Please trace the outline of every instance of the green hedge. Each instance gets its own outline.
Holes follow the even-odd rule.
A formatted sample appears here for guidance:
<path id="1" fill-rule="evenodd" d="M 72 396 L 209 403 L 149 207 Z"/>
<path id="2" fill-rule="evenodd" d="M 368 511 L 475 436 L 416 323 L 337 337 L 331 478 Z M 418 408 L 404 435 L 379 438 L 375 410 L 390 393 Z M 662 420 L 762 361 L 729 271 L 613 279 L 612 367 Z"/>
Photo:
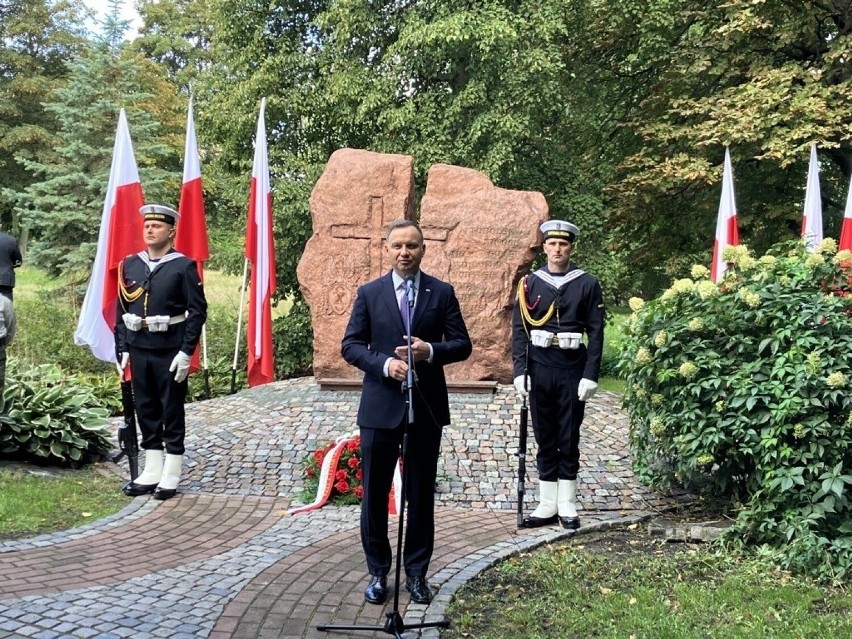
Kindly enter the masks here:
<path id="1" fill-rule="evenodd" d="M 724 255 L 731 268 L 718 286 L 709 280 L 706 267 L 694 267 L 692 279 L 677 280 L 660 298 L 644 303 L 636 297 L 619 366 L 627 383 L 623 401 L 631 420 L 630 441 L 636 472 L 653 486 L 678 486 L 727 502 L 736 519 L 728 537 L 729 541 L 762 548 L 786 568 L 811 572 L 821 578 L 842 580 L 852 574 L 852 513 L 848 497 L 852 479 L 852 321 L 852 252 L 837 252 L 834 240 L 825 240 L 816 252 L 808 253 L 801 244 L 779 245 L 757 260 L 743 247 L 729 247 Z"/>

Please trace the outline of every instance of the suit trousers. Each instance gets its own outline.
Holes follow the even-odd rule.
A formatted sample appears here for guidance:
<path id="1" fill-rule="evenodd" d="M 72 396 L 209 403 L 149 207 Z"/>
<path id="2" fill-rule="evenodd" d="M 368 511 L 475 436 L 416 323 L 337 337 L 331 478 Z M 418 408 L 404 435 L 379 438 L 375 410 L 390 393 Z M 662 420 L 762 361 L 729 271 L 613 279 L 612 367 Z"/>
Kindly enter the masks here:
<path id="1" fill-rule="evenodd" d="M 407 457 L 403 460 L 402 471 L 405 475 L 406 499 L 403 563 L 406 575 L 410 577 L 426 576 L 434 547 L 434 493 L 442 428 L 430 422 L 422 424 L 416 422 L 408 428 Z M 406 426 L 405 421 L 394 429 L 377 429 L 361 427 L 362 466 L 364 495 L 361 507 L 361 538 L 369 574 L 383 576 L 389 575 L 392 562 L 392 552 L 388 537 L 388 499 L 393 480 L 394 468 L 403 446 Z"/>
<path id="2" fill-rule="evenodd" d="M 538 449 L 536 459 L 540 481 L 576 480 L 579 467 L 579 449 L 580 427 L 584 417 L 585 403 L 578 400 L 578 387 L 582 374 L 582 369 L 567 369 L 545 366 L 533 361 L 530 365 L 530 404 L 533 429 Z"/>
<path id="3" fill-rule="evenodd" d="M 168 369 L 178 349 L 165 349 L 161 350 L 141 349 L 128 345 L 132 378 L 132 385 L 137 419 L 142 437 L 140 447 L 144 450 L 163 450 L 167 453 L 181 456 L 184 452 L 185 426 L 185 411 L 184 404 L 189 383 L 186 379 L 180 383 L 175 382 L 174 377 L 175 373 Z"/>

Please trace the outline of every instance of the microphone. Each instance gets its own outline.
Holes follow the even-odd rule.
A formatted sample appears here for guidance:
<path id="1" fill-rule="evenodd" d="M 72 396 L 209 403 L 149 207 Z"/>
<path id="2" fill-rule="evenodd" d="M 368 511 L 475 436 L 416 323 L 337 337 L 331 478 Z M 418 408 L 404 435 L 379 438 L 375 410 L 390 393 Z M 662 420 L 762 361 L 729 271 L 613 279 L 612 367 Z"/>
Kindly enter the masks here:
<path id="1" fill-rule="evenodd" d="M 415 277 L 412 275 L 410 275 L 405 278 L 407 294 L 407 299 L 409 307 L 413 308 L 415 300 Z"/>

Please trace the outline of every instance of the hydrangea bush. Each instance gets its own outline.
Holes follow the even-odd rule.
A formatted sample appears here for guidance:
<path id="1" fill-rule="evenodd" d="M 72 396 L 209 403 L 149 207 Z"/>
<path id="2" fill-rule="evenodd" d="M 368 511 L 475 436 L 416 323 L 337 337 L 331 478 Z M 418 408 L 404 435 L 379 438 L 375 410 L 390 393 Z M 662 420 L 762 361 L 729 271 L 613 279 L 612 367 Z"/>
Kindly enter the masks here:
<path id="1" fill-rule="evenodd" d="M 824 579 L 841 579 L 852 575 L 852 523 L 849 498 L 852 470 L 852 252 L 837 252 L 834 240 L 825 240 L 811 253 L 800 243 L 778 245 L 756 260 L 744 246 L 728 247 L 723 255 L 729 267 L 719 286 L 711 282 L 707 268 L 694 266 L 691 279 L 679 279 L 655 301 L 630 300 L 631 317 L 619 363 L 626 385 L 623 403 L 631 419 L 630 442 L 636 472 L 655 487 L 678 487 L 726 502 L 736 517 L 727 540 L 758 547 L 788 569 L 808 572 Z"/>

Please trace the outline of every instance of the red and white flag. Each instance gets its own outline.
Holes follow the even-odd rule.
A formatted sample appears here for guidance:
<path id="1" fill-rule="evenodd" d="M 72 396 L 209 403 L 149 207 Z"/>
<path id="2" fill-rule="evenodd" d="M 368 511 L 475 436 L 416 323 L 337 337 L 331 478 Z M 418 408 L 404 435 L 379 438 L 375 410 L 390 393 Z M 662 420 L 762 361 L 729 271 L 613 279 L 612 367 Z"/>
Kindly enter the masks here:
<path id="1" fill-rule="evenodd" d="M 816 145 L 812 143 L 811 148 L 802 226 L 802 235 L 807 249 L 812 252 L 816 250 L 817 246 L 823 241 L 822 206 Z"/>
<path id="2" fill-rule="evenodd" d="M 274 381 L 274 365 L 272 343 L 271 297 L 276 289 L 276 270 L 273 240 L 272 205 L 265 126 L 265 98 L 262 98 L 258 120 L 251 183 L 245 256 L 252 266 L 251 270 L 247 333 L 248 358 L 247 373 L 249 387 Z"/>
<path id="3" fill-rule="evenodd" d="M 852 181 L 851 179 L 847 197 L 838 250 L 843 250 L 845 249 L 852 250 Z"/>
<path id="4" fill-rule="evenodd" d="M 203 264 L 209 257 L 209 249 L 198 148 L 195 130 L 193 111 L 193 99 L 190 98 L 187 121 L 184 163 L 183 180 L 178 211 L 180 216 L 175 239 L 175 249 L 196 261 L 199 275 L 203 281 Z"/>
<path id="5" fill-rule="evenodd" d="M 716 283 L 721 280 L 727 268 L 727 264 L 721 256 L 726 246 L 735 246 L 739 244 L 739 239 L 733 177 L 729 151 L 726 146 L 723 171 L 722 190 L 717 221 L 711 270 L 711 280 Z"/>
<path id="6" fill-rule="evenodd" d="M 196 261 L 199 277 L 203 282 L 203 264 L 209 257 L 209 249 L 198 148 L 195 130 L 193 111 L 193 99 L 190 98 L 187 120 L 183 180 L 178 211 L 180 216 L 176 231 L 175 242 L 175 250 Z M 200 369 L 200 346 L 195 349 L 190 365 L 190 372 Z"/>
<path id="7" fill-rule="evenodd" d="M 75 344 L 89 347 L 96 358 L 108 362 L 116 362 L 114 334 L 116 313 L 119 263 L 128 255 L 143 250 L 145 246 L 142 235 L 143 219 L 139 212 L 144 200 L 125 112 L 122 108 L 119 117 L 113 153 L 113 158 L 99 232 L 95 259 L 74 337 Z"/>

